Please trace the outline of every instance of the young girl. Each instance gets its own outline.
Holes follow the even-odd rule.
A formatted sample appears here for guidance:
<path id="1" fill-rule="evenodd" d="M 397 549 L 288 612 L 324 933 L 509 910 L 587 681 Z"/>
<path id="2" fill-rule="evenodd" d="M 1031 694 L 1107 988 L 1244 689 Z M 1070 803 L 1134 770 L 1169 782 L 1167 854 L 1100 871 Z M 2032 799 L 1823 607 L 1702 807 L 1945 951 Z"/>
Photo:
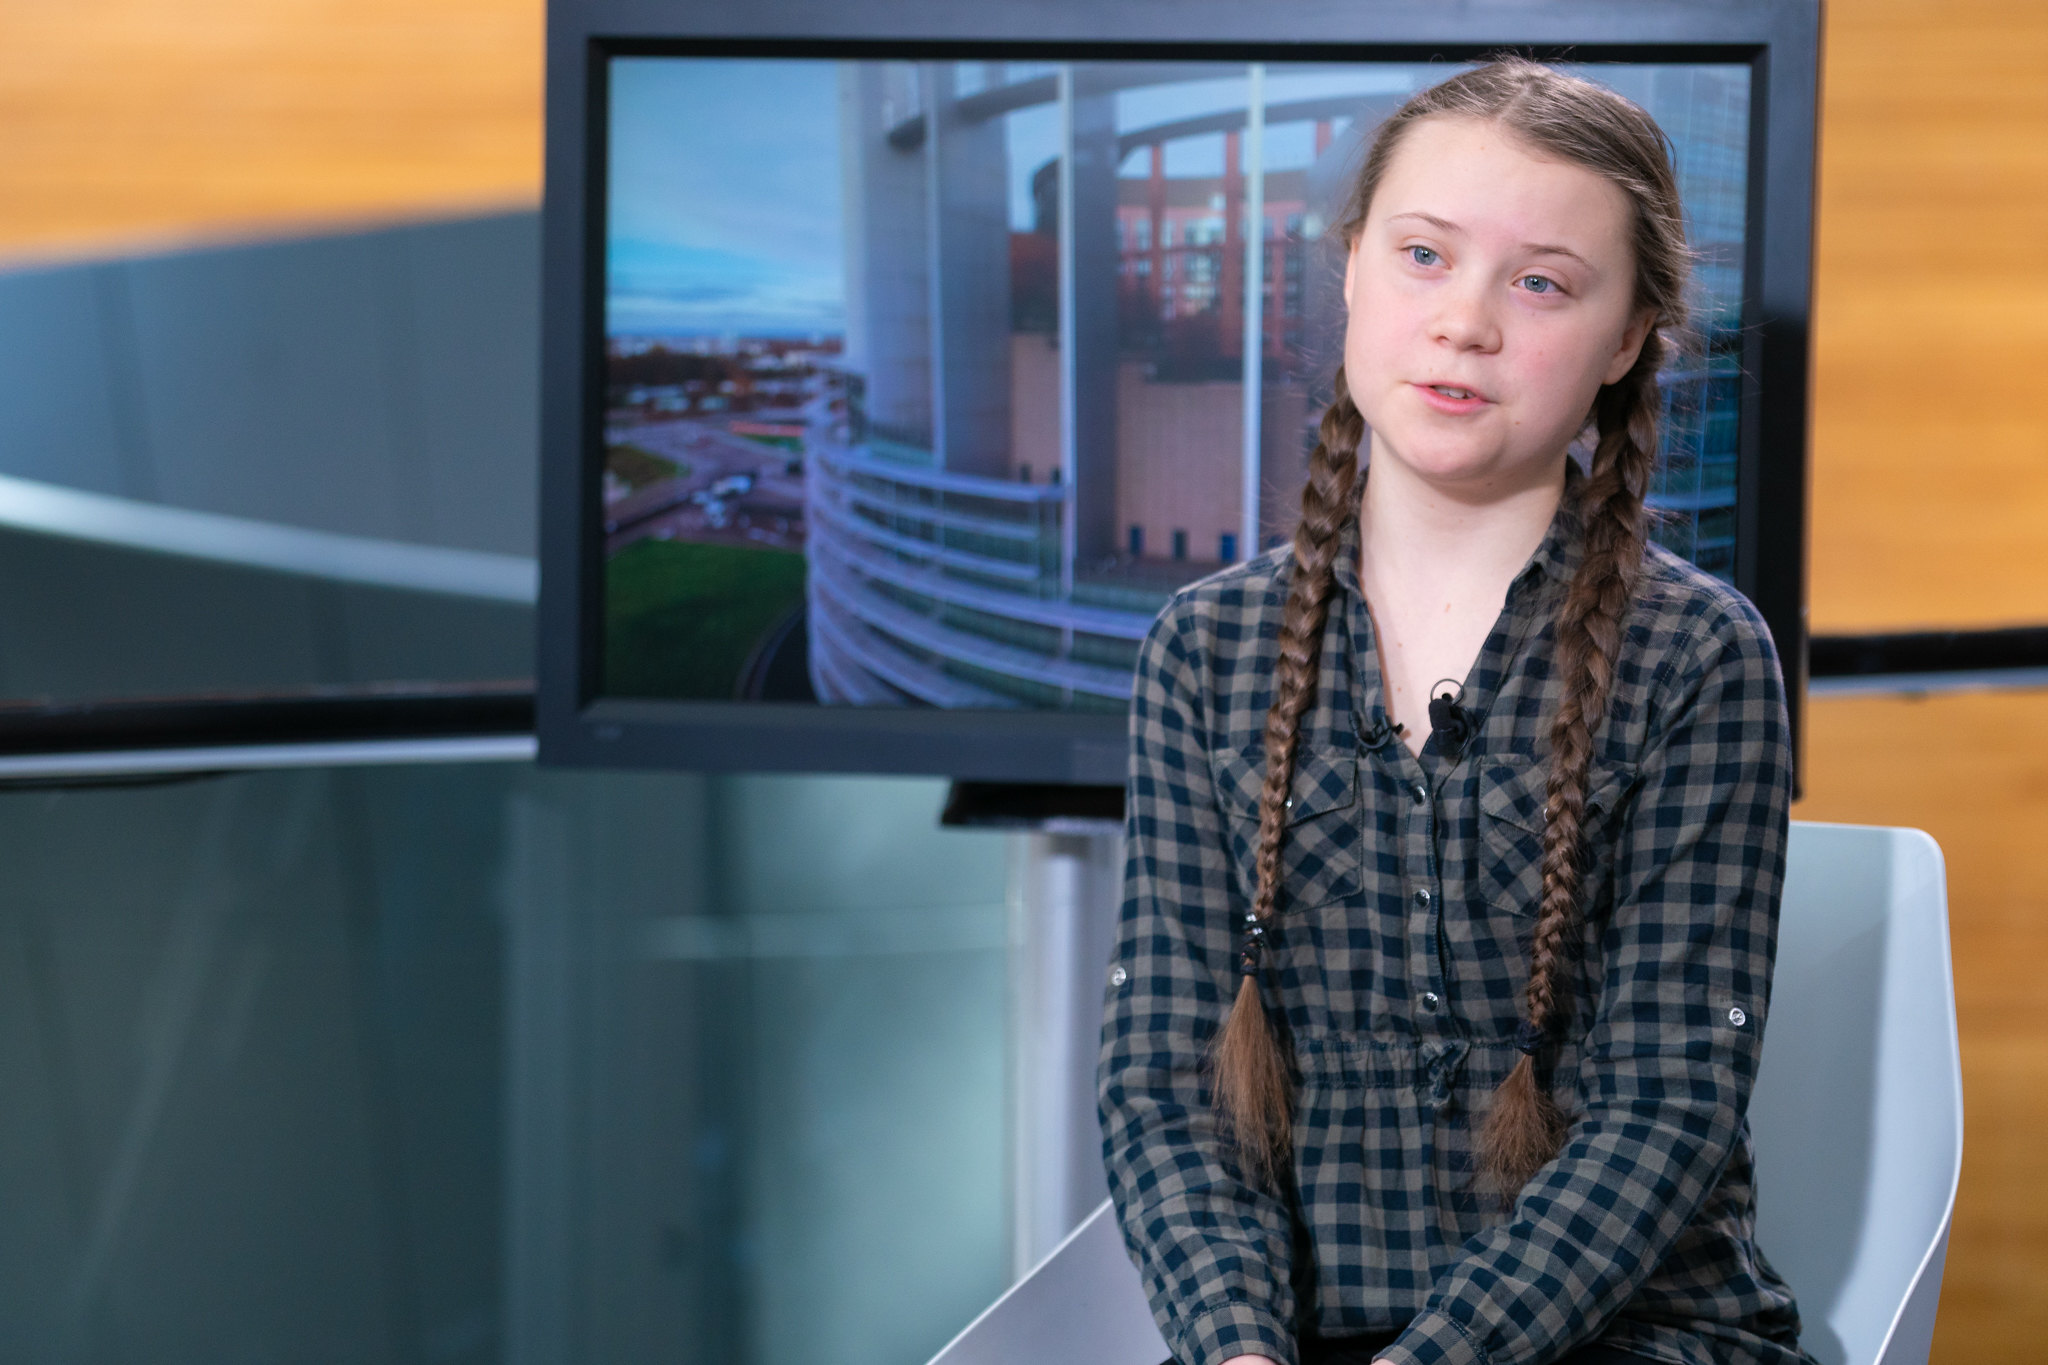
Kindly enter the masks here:
<path id="1" fill-rule="evenodd" d="M 1791 793 L 1780 669 L 1763 622 L 1745 598 L 1645 539 L 1644 497 L 1657 445 L 1660 366 L 1685 326 L 1689 256 L 1666 141 L 1645 112 L 1607 90 L 1524 60 L 1501 60 L 1422 91 L 1380 128 L 1345 215 L 1347 337 L 1293 546 L 1191 585 L 1168 604 L 1142 650 L 1133 705 L 1126 892 L 1098 1077 L 1111 1191 L 1158 1320 L 1181 1365 L 1279 1362 L 1803 1361 L 1793 1299 L 1754 1245 L 1752 1156 L 1744 1117 L 1767 1011 Z M 1590 427 L 1589 472 L 1567 450 Z"/>

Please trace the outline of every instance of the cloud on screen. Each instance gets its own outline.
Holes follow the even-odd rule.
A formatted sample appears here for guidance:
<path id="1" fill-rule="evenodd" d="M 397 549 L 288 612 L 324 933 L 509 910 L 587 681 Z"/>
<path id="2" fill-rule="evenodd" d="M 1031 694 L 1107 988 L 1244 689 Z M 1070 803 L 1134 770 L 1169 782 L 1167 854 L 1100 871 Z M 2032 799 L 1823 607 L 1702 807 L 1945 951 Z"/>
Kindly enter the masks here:
<path id="1" fill-rule="evenodd" d="M 845 326 L 837 67 L 833 62 L 664 57 L 615 59 L 611 69 L 611 125 L 607 236 L 607 333 L 836 333 Z"/>

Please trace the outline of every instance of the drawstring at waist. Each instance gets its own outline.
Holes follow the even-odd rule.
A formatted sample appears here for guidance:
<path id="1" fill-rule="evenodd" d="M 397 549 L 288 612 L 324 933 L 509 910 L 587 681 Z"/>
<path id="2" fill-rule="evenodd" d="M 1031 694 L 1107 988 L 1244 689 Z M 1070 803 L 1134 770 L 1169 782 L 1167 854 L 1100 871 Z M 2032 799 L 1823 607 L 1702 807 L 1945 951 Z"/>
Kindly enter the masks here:
<path id="1" fill-rule="evenodd" d="M 1430 1084 L 1430 1101 L 1440 1115 L 1448 1113 L 1455 1103 L 1455 1092 L 1470 1047 L 1464 1040 L 1451 1040 L 1435 1048 L 1426 1058 L 1425 1065 Z"/>

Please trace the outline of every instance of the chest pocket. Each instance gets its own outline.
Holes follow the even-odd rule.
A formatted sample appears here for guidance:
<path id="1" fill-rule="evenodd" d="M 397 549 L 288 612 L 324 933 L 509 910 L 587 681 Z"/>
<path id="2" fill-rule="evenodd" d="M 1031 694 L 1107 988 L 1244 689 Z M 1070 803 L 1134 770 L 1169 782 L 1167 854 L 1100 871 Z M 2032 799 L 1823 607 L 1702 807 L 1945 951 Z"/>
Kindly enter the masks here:
<path id="1" fill-rule="evenodd" d="M 1496 908 L 1532 918 L 1540 907 L 1542 850 L 1549 774 L 1547 764 L 1516 755 L 1486 760 L 1481 772 L 1479 797 L 1481 836 L 1476 876 L 1476 891 Z M 1617 813 L 1630 794 L 1634 772 L 1595 764 L 1589 774 L 1587 807 L 1581 830 L 1591 855 L 1587 863 L 1588 877 L 1597 877 L 1609 862 L 1605 842 L 1617 825 Z"/>
<path id="2" fill-rule="evenodd" d="M 1296 762 L 1286 831 L 1281 845 L 1279 908 L 1283 913 L 1357 895 L 1361 886 L 1361 854 L 1359 834 L 1358 761 L 1356 751 L 1313 748 L 1305 744 Z M 1256 891 L 1255 865 L 1260 795 L 1266 774 L 1263 748 L 1233 752 L 1221 759 L 1217 775 L 1241 889 L 1248 904 Z"/>

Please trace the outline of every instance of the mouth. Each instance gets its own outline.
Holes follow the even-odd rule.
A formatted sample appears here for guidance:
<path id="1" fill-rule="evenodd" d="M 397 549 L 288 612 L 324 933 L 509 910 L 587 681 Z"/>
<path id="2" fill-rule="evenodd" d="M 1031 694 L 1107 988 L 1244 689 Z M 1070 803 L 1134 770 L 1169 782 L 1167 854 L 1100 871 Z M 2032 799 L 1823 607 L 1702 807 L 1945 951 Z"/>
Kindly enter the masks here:
<path id="1" fill-rule="evenodd" d="M 1432 383 L 1420 386 L 1430 390 L 1443 397 L 1455 400 L 1475 400 L 1486 401 L 1486 396 L 1475 390 L 1453 385 Z"/>

